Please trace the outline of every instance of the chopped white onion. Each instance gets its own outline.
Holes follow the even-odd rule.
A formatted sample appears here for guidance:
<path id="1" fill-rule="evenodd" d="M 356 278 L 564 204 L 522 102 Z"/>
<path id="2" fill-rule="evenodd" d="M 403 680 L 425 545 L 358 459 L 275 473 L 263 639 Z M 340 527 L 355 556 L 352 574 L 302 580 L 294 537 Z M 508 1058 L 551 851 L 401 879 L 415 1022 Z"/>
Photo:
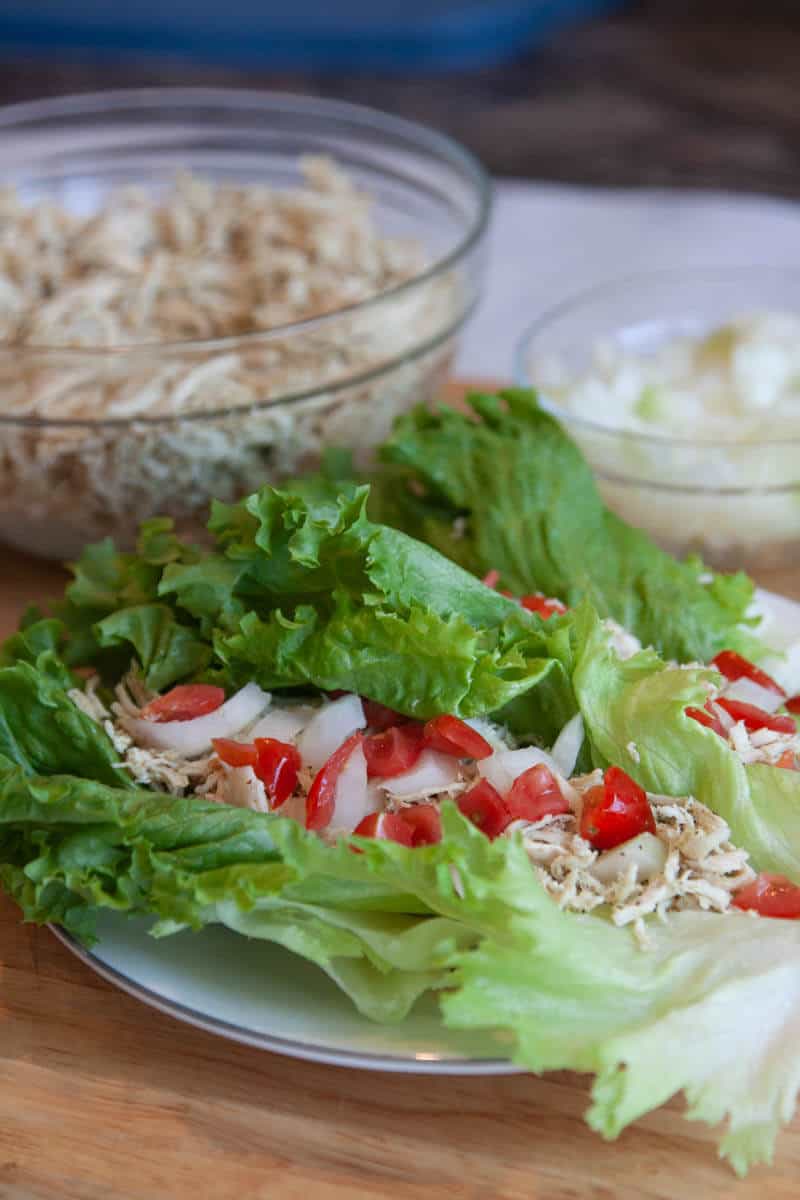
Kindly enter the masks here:
<path id="1" fill-rule="evenodd" d="M 513 751 L 497 752 L 491 756 L 478 762 L 478 772 L 491 783 L 503 797 L 507 794 L 517 777 L 534 765 L 544 764 L 558 777 L 561 773 L 557 763 L 551 755 L 536 747 L 527 747 Z"/>
<path id="2" fill-rule="evenodd" d="M 379 811 L 384 807 L 377 792 L 368 786 L 366 757 L 358 745 L 350 755 L 337 780 L 335 790 L 334 810 L 330 825 L 332 831 L 342 830 L 351 833 L 369 813 Z"/>
<path id="3" fill-rule="evenodd" d="M 167 751 L 173 751 L 187 758 L 197 757 L 210 751 L 212 738 L 230 738 L 254 722 L 269 706 L 271 697 L 254 683 L 249 683 L 214 711 L 188 721 L 157 722 L 143 719 L 130 719 L 125 721 L 125 726 L 141 745 Z"/>
<path id="4" fill-rule="evenodd" d="M 261 812 L 269 812 L 269 803 L 264 784 L 257 777 L 252 767 L 248 766 L 238 767 L 231 767 L 225 766 L 225 799 L 228 804 Z"/>
<path id="5" fill-rule="evenodd" d="M 723 693 L 724 698 L 754 705 L 769 713 L 775 713 L 785 700 L 773 690 L 765 688 L 754 681 L 745 677 L 743 677 L 725 685 Z"/>
<path id="6" fill-rule="evenodd" d="M 297 744 L 303 763 L 318 771 L 330 757 L 349 736 L 366 725 L 362 702 L 358 695 L 347 695 L 324 705 L 319 709 L 300 734 Z"/>
<path id="7" fill-rule="evenodd" d="M 644 882 L 659 874 L 665 866 L 668 851 L 666 846 L 656 835 L 645 832 L 599 855 L 589 870 L 601 883 L 609 884 L 618 878 L 633 864 L 637 867 L 637 880 Z"/>
<path id="8" fill-rule="evenodd" d="M 413 767 L 399 775 L 381 781 L 381 787 L 396 799 L 406 799 L 422 795 L 428 795 L 447 790 L 459 777 L 459 764 L 456 758 L 431 750 L 424 750 Z"/>
<path id="9" fill-rule="evenodd" d="M 716 716 L 725 731 L 729 731 L 736 723 L 734 719 L 728 712 L 713 701 L 711 701 L 711 710 L 714 716 Z"/>
<path id="10" fill-rule="evenodd" d="M 272 738 L 286 742 L 292 742 L 310 721 L 318 710 L 309 705 L 292 708 L 272 708 L 242 735 L 242 739 L 250 742 L 257 738 Z"/>
<path id="11" fill-rule="evenodd" d="M 577 758 L 584 740 L 584 728 L 581 714 L 577 713 L 562 729 L 551 749 L 551 754 L 560 772 L 565 778 L 569 779 L 574 771 Z"/>

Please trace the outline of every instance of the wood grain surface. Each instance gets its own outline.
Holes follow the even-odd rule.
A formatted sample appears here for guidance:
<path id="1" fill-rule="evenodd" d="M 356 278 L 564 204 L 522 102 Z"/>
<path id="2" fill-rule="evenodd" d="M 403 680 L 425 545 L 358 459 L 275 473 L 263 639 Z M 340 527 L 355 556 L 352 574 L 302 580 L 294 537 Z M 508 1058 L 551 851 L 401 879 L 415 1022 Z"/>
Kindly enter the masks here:
<path id="1" fill-rule="evenodd" d="M 308 1064 L 226 1042 L 152 1011 L 93 975 L 46 930 L 22 925 L 11 902 L 0 896 L 0 1200 L 312 1200 L 437 1200 L 455 1196 L 478 1200 L 796 1200 L 800 1192 L 800 1120 L 781 1136 L 774 1167 L 756 1169 L 741 1183 L 717 1160 L 712 1133 L 704 1126 L 686 1123 L 680 1099 L 640 1121 L 614 1144 L 606 1144 L 582 1124 L 589 1093 L 585 1079 L 567 1074 L 466 1079 L 399 1076 Z M 7 551 L 1 556 L 0 635 L 10 631 L 27 600 L 56 595 L 65 578 L 58 568 Z M 800 598 L 800 570 L 762 578 L 761 583 Z"/>

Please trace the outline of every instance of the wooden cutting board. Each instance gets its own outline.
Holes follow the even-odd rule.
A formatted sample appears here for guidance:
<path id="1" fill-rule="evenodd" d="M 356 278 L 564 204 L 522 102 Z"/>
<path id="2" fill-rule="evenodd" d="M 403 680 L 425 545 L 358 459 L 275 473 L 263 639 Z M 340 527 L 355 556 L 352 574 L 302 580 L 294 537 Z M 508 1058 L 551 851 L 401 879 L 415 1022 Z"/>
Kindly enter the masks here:
<path id="1" fill-rule="evenodd" d="M 800 1195 L 800 1119 L 782 1134 L 774 1167 L 757 1169 L 741 1184 L 717 1159 L 711 1131 L 683 1120 L 683 1101 L 673 1101 L 607 1145 L 582 1124 L 589 1092 L 585 1079 L 565 1073 L 545 1077 L 439 1078 L 370 1073 L 300 1062 L 226 1042 L 150 1010 L 94 975 L 45 930 L 21 925 L 14 904 L 0 896 L 0 1200 L 311 1200 L 438 1200 L 457 1196 L 472 1200 L 797 1200 Z M 58 594 L 65 578 L 59 568 L 7 551 L 1 551 L 0 635 L 10 631 L 27 601 Z M 788 570 L 759 580 L 766 586 L 800 598 L 800 571 Z"/>

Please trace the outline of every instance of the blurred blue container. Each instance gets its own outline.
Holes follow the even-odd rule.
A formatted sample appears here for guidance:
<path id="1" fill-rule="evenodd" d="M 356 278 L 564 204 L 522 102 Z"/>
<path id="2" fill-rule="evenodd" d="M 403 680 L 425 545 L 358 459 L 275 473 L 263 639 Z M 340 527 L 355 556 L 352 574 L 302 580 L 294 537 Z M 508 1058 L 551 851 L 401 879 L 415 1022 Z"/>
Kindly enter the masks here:
<path id="1" fill-rule="evenodd" d="M 560 25 L 620 6 L 618 0 L 335 0 L 155 0 L 0 0 L 0 48 L 31 52 L 87 52 L 111 55 L 182 55 L 194 59 L 282 69 L 333 70 L 380 70 L 447 69 L 486 65 L 497 62 L 538 41 Z"/>

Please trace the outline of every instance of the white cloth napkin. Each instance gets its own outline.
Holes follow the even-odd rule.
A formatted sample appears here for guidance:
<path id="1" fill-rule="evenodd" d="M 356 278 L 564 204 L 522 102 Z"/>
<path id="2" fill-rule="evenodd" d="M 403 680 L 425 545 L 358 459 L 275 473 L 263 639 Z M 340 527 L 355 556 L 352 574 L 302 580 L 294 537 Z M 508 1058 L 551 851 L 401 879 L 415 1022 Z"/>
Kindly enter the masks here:
<path id="1" fill-rule="evenodd" d="M 455 369 L 461 376 L 512 379 L 513 347 L 524 329 L 552 305 L 596 284 L 635 272 L 667 267 L 776 265 L 800 267 L 800 203 L 757 196 L 681 191 L 601 189 L 511 181 L 498 183 L 490 239 L 487 289 L 480 308 L 464 332 Z"/>

